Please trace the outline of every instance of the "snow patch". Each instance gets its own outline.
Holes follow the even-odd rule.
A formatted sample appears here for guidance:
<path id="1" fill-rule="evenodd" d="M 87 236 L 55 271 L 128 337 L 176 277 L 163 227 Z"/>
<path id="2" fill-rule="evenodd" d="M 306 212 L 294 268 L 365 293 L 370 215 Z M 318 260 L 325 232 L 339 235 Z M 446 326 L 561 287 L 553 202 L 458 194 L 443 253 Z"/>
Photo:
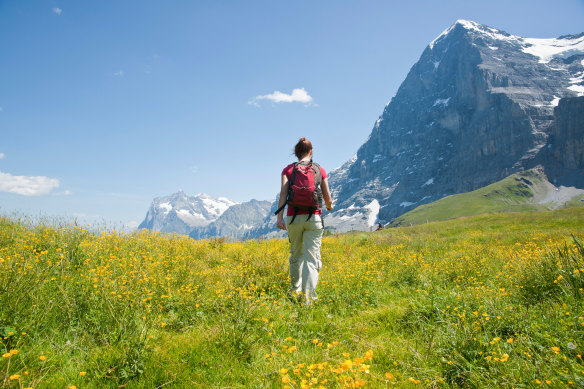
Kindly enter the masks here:
<path id="1" fill-rule="evenodd" d="M 173 208 L 171 204 L 167 202 L 163 203 L 160 203 L 158 207 L 162 209 L 165 214 L 169 213 L 172 209 Z"/>
<path id="2" fill-rule="evenodd" d="M 205 222 L 209 222 L 211 221 L 207 221 L 203 215 L 184 209 L 181 209 L 177 211 L 177 216 L 184 222 L 188 225 L 192 227 L 196 226 L 201 224 L 201 221 Z"/>
<path id="3" fill-rule="evenodd" d="M 584 85 L 580 85 L 584 82 L 584 70 L 579 76 L 572 78 L 570 78 L 570 82 L 572 83 L 571 87 L 566 88 L 573 91 L 577 93 L 579 95 L 577 96 L 582 96 L 584 93 Z M 582 60 L 582 64 L 584 67 L 584 60 Z"/>
<path id="4" fill-rule="evenodd" d="M 348 215 L 344 215 L 339 217 L 340 220 L 344 221 L 352 219 L 356 219 L 364 214 L 360 213 L 362 212 L 358 212 L 352 215 L 353 216 Z"/>
<path id="5" fill-rule="evenodd" d="M 374 225 L 377 219 L 379 213 L 380 207 L 380 205 L 377 199 L 373 199 L 369 204 L 364 207 L 364 208 L 369 209 L 368 224 L 370 227 Z"/>
<path id="6" fill-rule="evenodd" d="M 438 68 L 440 64 L 440 61 L 433 61 L 434 68 L 435 72 Z"/>
<path id="7" fill-rule="evenodd" d="M 524 38 L 523 41 L 529 45 L 522 50 L 522 51 L 540 58 L 539 63 L 547 63 L 556 58 L 568 58 L 571 56 L 584 53 L 584 36 L 575 39 L 559 38 L 546 39 L 532 38 Z"/>
<path id="8" fill-rule="evenodd" d="M 500 49 L 498 47 L 492 46 L 487 46 L 488 48 L 494 51 Z"/>
<path id="9" fill-rule="evenodd" d="M 452 98 L 448 97 L 450 98 L 442 99 L 438 99 L 434 102 L 433 106 L 442 105 L 445 107 L 448 106 L 449 100 Z"/>
<path id="10" fill-rule="evenodd" d="M 554 95 L 554 99 L 548 104 L 552 107 L 554 107 L 558 106 L 560 99 L 559 97 L 555 96 Z"/>
<path id="11" fill-rule="evenodd" d="M 567 88 L 568 89 L 577 93 L 578 97 L 583 96 L 584 96 L 584 85 L 573 85 Z"/>
<path id="12" fill-rule="evenodd" d="M 431 178 L 425 182 L 422 186 L 423 187 L 430 185 L 432 185 L 434 182 L 434 178 Z"/>
<path id="13" fill-rule="evenodd" d="M 386 159 L 384 158 L 386 157 L 381 154 L 377 154 L 375 155 L 374 156 L 372 162 L 375 163 L 381 160 Z"/>
<path id="14" fill-rule="evenodd" d="M 408 207 L 415 204 L 416 203 L 410 202 L 402 202 L 401 204 L 400 202 L 400 207 Z"/>
<path id="15" fill-rule="evenodd" d="M 205 208 L 211 213 L 212 213 L 218 217 L 230 207 L 236 203 L 224 198 L 220 198 L 216 200 L 211 198 L 201 198 Z"/>

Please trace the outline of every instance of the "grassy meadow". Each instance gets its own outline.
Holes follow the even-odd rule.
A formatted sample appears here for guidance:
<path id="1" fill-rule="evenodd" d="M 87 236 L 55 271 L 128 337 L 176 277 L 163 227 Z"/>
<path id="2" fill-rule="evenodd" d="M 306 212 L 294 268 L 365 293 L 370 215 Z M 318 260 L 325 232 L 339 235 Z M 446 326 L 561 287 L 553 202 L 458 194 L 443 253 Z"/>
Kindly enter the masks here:
<path id="1" fill-rule="evenodd" d="M 288 296 L 287 240 L 228 242 L 220 239 L 195 241 L 186 237 L 142 232 L 133 233 L 103 232 L 72 226 L 55 227 L 31 224 L 5 217 L 0 218 L 0 382 L 2 388 L 175 388 L 244 387 L 332 388 L 341 387 L 467 387 L 471 388 L 584 387 L 584 246 L 584 207 L 554 211 L 487 215 L 373 232 L 324 237 L 318 302 L 307 307 Z"/>

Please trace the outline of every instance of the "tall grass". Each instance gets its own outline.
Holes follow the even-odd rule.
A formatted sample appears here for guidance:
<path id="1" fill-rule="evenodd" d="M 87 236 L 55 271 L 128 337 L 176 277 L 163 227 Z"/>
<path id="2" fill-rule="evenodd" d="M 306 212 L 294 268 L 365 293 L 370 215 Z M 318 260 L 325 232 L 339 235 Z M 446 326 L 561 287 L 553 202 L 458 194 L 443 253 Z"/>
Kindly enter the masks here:
<path id="1" fill-rule="evenodd" d="M 492 215 L 365 234 L 359 233 L 324 237 L 322 253 L 323 267 L 317 291 L 320 299 L 308 308 L 288 297 L 288 246 L 286 240 L 229 242 L 219 239 L 198 241 L 175 235 L 89 231 L 77 226 L 54 227 L 0 218 L 0 386 L 14 388 L 113 387 L 388 387 L 481 387 L 584 386 L 582 351 L 584 344 L 584 256 L 583 241 L 584 208 L 533 214 Z"/>

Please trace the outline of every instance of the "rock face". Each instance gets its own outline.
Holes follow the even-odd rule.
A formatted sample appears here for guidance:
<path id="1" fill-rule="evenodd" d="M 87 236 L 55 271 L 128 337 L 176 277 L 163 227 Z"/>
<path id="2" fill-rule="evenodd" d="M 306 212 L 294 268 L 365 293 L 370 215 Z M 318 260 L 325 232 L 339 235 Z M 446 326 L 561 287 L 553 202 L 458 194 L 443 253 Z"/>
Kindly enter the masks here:
<path id="1" fill-rule="evenodd" d="M 139 225 L 138 229 L 148 229 L 159 232 L 173 232 L 187 235 L 196 227 L 205 226 L 216 220 L 230 207 L 237 203 L 223 197 L 215 198 L 205 194 L 199 194 L 195 196 L 188 196 L 182 190 L 169 196 L 155 198 L 152 203 L 143 222 Z"/>
<path id="2" fill-rule="evenodd" d="M 255 225 L 244 234 L 243 239 L 249 239 L 262 238 L 266 239 L 275 238 L 281 238 L 287 235 L 285 232 L 276 228 L 276 222 L 277 218 L 274 214 L 278 207 L 277 207 L 279 199 L 279 193 L 275 199 L 272 203 L 265 218 L 261 221 Z"/>
<path id="3" fill-rule="evenodd" d="M 447 195 L 474 190 L 500 180 L 512 173 L 530 168 L 544 161 L 547 169 L 559 177 L 564 167 L 582 171 L 582 141 L 584 113 L 580 96 L 584 95 L 584 34 L 550 39 L 532 39 L 515 36 L 477 23 L 461 20 L 445 31 L 427 47 L 377 121 L 368 140 L 361 146 L 353 158 L 330 174 L 330 183 L 337 210 L 328 217 L 328 223 L 340 231 L 370 228 L 376 220 L 389 221 L 419 205 L 435 201 Z M 553 138 L 556 142 L 552 156 L 547 149 Z M 570 184 L 584 186 L 584 179 Z"/>
<path id="4" fill-rule="evenodd" d="M 550 140 L 544 162 L 548 166 L 548 170 L 552 175 L 555 181 L 570 186 L 578 186 L 584 179 L 584 97 L 577 97 L 575 98 L 568 98 L 560 100 L 559 104 L 554 110 L 554 115 L 555 119 L 554 124 L 551 128 Z"/>
<path id="5" fill-rule="evenodd" d="M 206 226 L 196 227 L 188 235 L 195 239 L 203 239 L 211 237 L 229 237 L 235 239 L 242 239 L 253 228 L 265 218 L 270 210 L 271 204 L 269 201 L 260 201 L 253 199 L 250 201 L 234 205 L 229 208 L 216 220 Z"/>

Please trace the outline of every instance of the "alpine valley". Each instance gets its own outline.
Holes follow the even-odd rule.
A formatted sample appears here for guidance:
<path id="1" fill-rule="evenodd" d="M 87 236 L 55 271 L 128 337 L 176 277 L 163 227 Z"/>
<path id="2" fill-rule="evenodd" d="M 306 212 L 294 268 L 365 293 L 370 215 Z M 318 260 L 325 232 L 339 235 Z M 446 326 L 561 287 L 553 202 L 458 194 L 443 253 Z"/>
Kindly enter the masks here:
<path id="1" fill-rule="evenodd" d="M 334 231 L 368 230 L 378 221 L 388 223 L 422 205 L 435 202 L 447 196 L 474 191 L 502 180 L 514 174 L 536 168 L 540 177 L 548 182 L 543 187 L 580 196 L 584 187 L 584 33 L 549 39 L 524 38 L 470 21 L 459 20 L 428 45 L 376 122 L 368 139 L 350 160 L 328 174 L 336 211 L 325 215 L 325 224 Z M 226 236 L 241 239 L 278 236 L 282 234 L 275 227 L 275 202 L 255 201 L 239 204 L 223 198 L 215 199 L 205 195 L 191 197 L 179 192 L 171 196 L 155 199 L 140 228 L 188 234 L 195 238 Z M 563 201 L 568 204 L 573 198 L 564 196 Z"/>

